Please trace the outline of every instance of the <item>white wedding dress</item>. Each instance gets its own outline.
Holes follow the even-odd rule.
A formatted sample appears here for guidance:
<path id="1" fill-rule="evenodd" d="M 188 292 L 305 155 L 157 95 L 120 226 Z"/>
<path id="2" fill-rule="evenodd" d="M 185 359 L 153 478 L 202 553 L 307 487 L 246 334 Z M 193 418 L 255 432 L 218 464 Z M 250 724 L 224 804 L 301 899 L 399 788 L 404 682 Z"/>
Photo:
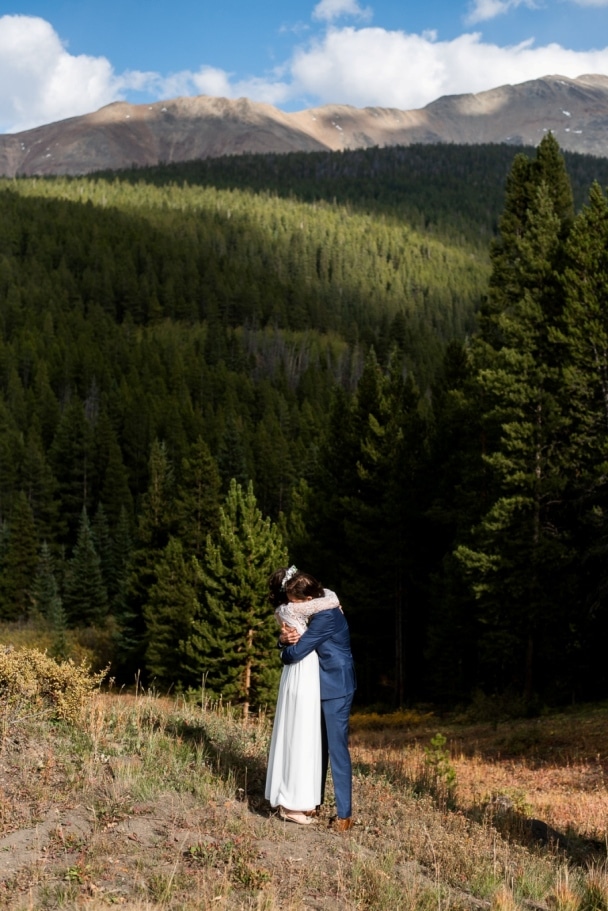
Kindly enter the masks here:
<path id="1" fill-rule="evenodd" d="M 290 810 L 312 810 L 321 803 L 322 755 L 321 748 L 321 716 L 318 653 L 312 652 L 300 661 L 283 667 L 270 746 L 266 781 L 265 796 L 273 807 L 281 806 Z M 281 606 L 276 613 L 279 620 L 297 628 L 300 633 L 305 631 L 307 617 L 319 610 L 335 608 L 340 604 L 333 592 L 325 590 L 325 597 Z"/>

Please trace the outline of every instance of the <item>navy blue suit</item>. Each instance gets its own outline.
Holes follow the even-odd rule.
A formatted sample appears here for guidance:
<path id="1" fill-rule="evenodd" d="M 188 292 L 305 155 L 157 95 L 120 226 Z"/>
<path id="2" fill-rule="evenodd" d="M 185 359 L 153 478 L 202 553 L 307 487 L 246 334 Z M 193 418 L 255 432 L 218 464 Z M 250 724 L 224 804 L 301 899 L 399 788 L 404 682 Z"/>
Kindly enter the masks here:
<path id="1" fill-rule="evenodd" d="M 323 755 L 322 802 L 324 798 L 328 759 L 331 765 L 337 813 L 340 818 L 350 818 L 352 814 L 352 770 L 348 742 L 349 719 L 356 683 L 354 664 L 351 651 L 349 628 L 343 613 L 339 608 L 320 611 L 312 615 L 307 629 L 296 644 L 283 648 L 281 655 L 284 664 L 294 664 L 315 650 L 319 657 Z"/>

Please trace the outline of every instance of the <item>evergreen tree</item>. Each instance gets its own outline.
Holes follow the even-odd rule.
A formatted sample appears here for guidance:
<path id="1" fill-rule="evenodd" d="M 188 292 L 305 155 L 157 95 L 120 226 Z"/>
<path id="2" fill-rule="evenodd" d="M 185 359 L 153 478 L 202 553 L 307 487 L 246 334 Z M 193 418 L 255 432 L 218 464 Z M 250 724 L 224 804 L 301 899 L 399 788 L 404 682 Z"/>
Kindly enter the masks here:
<path id="1" fill-rule="evenodd" d="M 558 667 L 575 684 L 607 688 L 584 664 L 603 666 L 599 644 L 607 631 L 605 554 L 608 541 L 603 414 L 604 203 L 596 197 L 568 240 L 568 275 L 562 283 L 565 244 L 572 221 L 572 195 L 557 142 L 548 135 L 533 156 L 523 149 L 513 165 L 490 271 L 486 248 L 500 211 L 502 179 L 514 155 L 513 147 L 433 147 L 290 156 L 249 156 L 169 167 L 96 179 L 2 181 L 0 245 L 0 565 L 5 568 L 19 491 L 25 491 L 39 540 L 47 540 L 60 592 L 84 505 L 94 520 L 101 502 L 110 529 L 112 560 L 99 540 L 123 681 L 144 664 L 144 610 L 171 537 L 181 541 L 185 559 L 204 553 L 205 535 L 217 529 L 212 478 L 205 494 L 202 438 L 221 467 L 223 490 L 252 478 L 259 510 L 280 522 L 296 560 L 340 592 L 350 616 L 363 698 L 427 698 L 417 689 L 429 587 L 434 594 L 429 656 L 436 694 L 467 696 L 475 683 L 521 682 L 527 642 L 537 680 L 547 679 L 546 667 Z M 529 575 L 555 586 L 555 611 L 545 616 L 550 596 L 532 603 L 531 635 L 524 615 L 529 594 L 500 609 L 500 573 L 523 590 L 532 510 L 537 509 L 542 547 Z M 435 409 L 435 374 L 446 343 L 470 337 L 490 275 L 490 290 L 481 310 L 481 336 L 464 351 L 464 376 L 454 355 L 445 399 Z M 566 153 L 578 206 L 593 177 L 608 185 L 608 163 Z M 501 557 L 498 574 L 455 559 L 460 544 L 478 556 Z M 435 423 L 429 464 L 421 444 L 420 415 L 432 410 Z M 164 439 L 167 484 L 158 485 L 162 459 L 150 466 L 154 439 Z M 501 498 L 518 509 L 492 527 L 492 510 Z M 394 384 L 386 370 L 392 343 L 402 357 Z M 539 485 L 526 484 L 535 451 L 540 457 Z M 378 353 L 376 367 L 363 363 L 371 346 Z M 418 401 L 414 386 L 434 392 Z M 396 642 L 403 649 L 382 663 Z"/>
<path id="2" fill-rule="evenodd" d="M 57 592 L 50 602 L 47 618 L 53 637 L 51 652 L 52 656 L 60 661 L 66 660 L 69 656 L 69 648 L 66 634 L 68 625 L 67 619 L 59 593 Z"/>
<path id="3" fill-rule="evenodd" d="M 314 575 L 337 588 L 342 574 L 342 565 L 347 549 L 344 519 L 344 497 L 356 487 L 356 454 L 359 449 L 351 398 L 342 388 L 336 387 L 332 399 L 327 432 L 320 444 L 320 451 L 316 469 L 308 487 L 300 490 L 303 500 L 301 509 L 306 533 L 299 531 L 300 546 L 294 552 L 294 559 L 301 565 L 314 567 Z"/>
<path id="4" fill-rule="evenodd" d="M 110 530 L 103 504 L 99 503 L 91 528 L 92 539 L 98 558 L 104 586 L 109 597 L 114 594 L 116 588 L 113 558 L 114 557 L 113 546 Z"/>
<path id="5" fill-rule="evenodd" d="M 256 466 L 256 491 L 258 500 L 265 513 L 276 517 L 288 507 L 289 495 L 295 474 L 292 459 L 293 444 L 284 433 L 280 423 L 273 414 L 265 414 L 258 425 L 253 444 Z"/>
<path id="6" fill-rule="evenodd" d="M 246 451 L 243 439 L 243 431 L 242 424 L 237 415 L 230 412 L 225 422 L 224 429 L 217 456 L 219 470 L 224 491 L 228 490 L 233 479 L 243 486 L 247 484 L 249 476 Z"/>
<path id="7" fill-rule="evenodd" d="M 585 475 L 585 484 L 603 484 L 608 428 L 608 317 L 605 304 L 606 291 L 608 284 L 608 201 L 596 183 L 591 189 L 588 204 L 575 221 L 566 248 L 566 266 L 563 276 L 564 309 L 552 336 L 559 349 L 566 398 L 571 402 L 571 425 L 569 435 L 577 455 L 577 469 Z"/>
<path id="8" fill-rule="evenodd" d="M 61 415 L 59 404 L 49 382 L 47 361 L 39 360 L 36 365 L 36 373 L 34 385 L 34 393 L 36 404 L 36 411 L 40 429 L 40 433 L 45 453 L 52 443 Z M 43 327 L 43 332 L 48 346 L 49 336 L 54 334 L 47 322 Z"/>
<path id="9" fill-rule="evenodd" d="M 568 465 L 569 525 L 573 528 L 578 560 L 577 584 L 573 604 L 577 608 L 571 620 L 572 642 L 569 659 L 580 694 L 606 690 L 608 678 L 601 655 L 601 645 L 608 630 L 608 573 L 606 569 L 608 550 L 608 316 L 606 308 L 606 294 L 608 287 L 608 201 L 598 185 L 593 184 L 588 203 L 574 222 L 566 247 L 566 266 L 563 276 L 564 309 L 553 336 L 560 354 L 564 397 L 568 407 Z"/>
<path id="10" fill-rule="evenodd" d="M 559 315 L 557 274 L 562 255 L 562 241 L 571 211 L 563 202 L 564 164 L 558 160 L 554 140 L 547 140 L 534 165 L 527 167 L 517 158 L 511 177 L 501 238 L 493 250 L 493 275 L 480 338 L 474 348 L 478 400 L 483 403 L 482 430 L 490 484 L 482 512 L 469 537 L 454 552 L 469 579 L 481 628 L 479 643 L 481 661 L 485 667 L 484 686 L 491 688 L 515 687 L 531 699 L 543 667 L 549 666 L 552 646 L 565 632 L 571 583 L 569 542 L 558 518 L 564 492 L 563 453 L 567 421 L 561 403 L 559 373 L 550 334 Z"/>
<path id="11" fill-rule="evenodd" d="M 38 563 L 32 589 L 32 602 L 34 608 L 41 617 L 48 618 L 53 600 L 58 596 L 58 587 L 54 571 L 54 561 L 47 542 L 43 541 L 40 551 Z"/>
<path id="12" fill-rule="evenodd" d="M 4 519 L 0 524 L 0 568 L 7 552 L 10 535 L 9 523 Z"/>
<path id="13" fill-rule="evenodd" d="M 426 654 L 427 666 L 426 686 L 439 702 L 466 701 L 479 682 L 477 652 L 479 620 L 471 604 L 471 591 L 462 578 L 461 568 L 452 552 L 463 540 L 470 541 L 470 529 L 479 521 L 482 505 L 487 501 L 488 467 L 483 460 L 483 441 L 481 391 L 472 379 L 473 364 L 469 346 L 454 342 L 447 347 L 442 367 L 432 388 L 432 420 L 429 438 L 429 456 L 423 467 L 422 487 L 427 493 L 427 520 L 432 543 L 427 547 L 430 559 L 426 561 L 430 608 Z"/>
<path id="14" fill-rule="evenodd" d="M 167 544 L 170 536 L 176 528 L 175 485 L 174 467 L 164 442 L 155 440 L 151 447 L 149 461 L 149 477 L 148 486 L 141 505 L 137 533 L 138 543 L 154 550 L 162 550 Z"/>
<path id="15" fill-rule="evenodd" d="M 114 526 L 118 521 L 121 510 L 126 510 L 128 517 L 133 515 L 133 500 L 129 484 L 128 474 L 124 462 L 120 446 L 113 428 L 109 424 L 106 428 L 106 452 L 99 469 L 99 477 L 101 486 L 100 499 L 105 511 L 110 526 Z"/>
<path id="16" fill-rule="evenodd" d="M 35 610 L 43 617 L 53 636 L 51 652 L 54 657 L 59 660 L 66 660 L 69 651 L 66 634 L 67 628 L 67 621 L 54 572 L 54 562 L 48 545 L 45 540 L 41 547 L 38 566 L 32 592 L 32 599 Z"/>
<path id="17" fill-rule="evenodd" d="M 17 496 L 10 520 L 8 543 L 0 567 L 0 618 L 7 620 L 27 620 L 32 603 L 32 587 L 38 561 L 38 544 L 34 518 L 25 491 L 20 491 Z"/>
<path id="18" fill-rule="evenodd" d="M 141 642 L 136 636 L 140 625 L 133 604 L 129 598 L 129 584 L 131 572 L 132 549 L 133 545 L 130 524 L 126 510 L 122 510 L 112 538 L 112 583 L 109 594 L 110 602 L 110 611 L 115 621 L 116 632 L 114 670 L 122 679 L 127 671 L 134 670 L 128 665 L 132 656 L 138 653 Z"/>
<path id="19" fill-rule="evenodd" d="M 17 428 L 8 408 L 0 397 L 0 516 L 4 521 L 8 521 L 16 494 L 20 488 L 18 480 L 18 472 L 22 457 L 22 436 Z"/>
<path id="20" fill-rule="evenodd" d="M 146 625 L 146 669 L 149 680 L 165 688 L 180 686 L 185 683 L 198 683 L 190 677 L 184 664 L 184 644 L 191 634 L 194 618 L 200 613 L 197 592 L 200 581 L 200 567 L 196 557 L 185 558 L 181 542 L 171 537 L 157 566 L 155 583 L 150 588 L 149 597 L 144 609 Z"/>
<path id="21" fill-rule="evenodd" d="M 151 448 L 149 460 L 149 483 L 141 504 L 135 541 L 131 553 L 127 586 L 127 599 L 122 618 L 122 636 L 124 643 L 133 642 L 133 649 L 130 656 L 125 655 L 125 660 L 134 672 L 143 669 L 145 644 L 145 609 L 151 588 L 157 582 L 157 568 L 171 536 L 177 533 L 175 498 L 175 482 L 173 466 L 168 456 L 165 443 L 155 440 Z"/>
<path id="22" fill-rule="evenodd" d="M 278 528 L 260 513 L 251 482 L 245 490 L 233 479 L 220 513 L 219 531 L 215 540 L 209 537 L 202 569 L 202 587 L 200 599 L 200 611 L 192 626 L 192 631 L 184 644 L 186 668 L 194 685 L 205 679 L 207 688 L 215 695 L 242 705 L 245 712 L 252 706 L 263 706 L 274 701 L 280 669 L 275 650 L 277 634 L 276 622 L 268 602 L 268 578 L 274 570 L 286 564 L 287 554 Z"/>
<path id="23" fill-rule="evenodd" d="M 75 397 L 66 407 L 61 417 L 49 454 L 52 468 L 58 483 L 57 493 L 61 503 L 62 516 L 67 526 L 66 537 L 62 535 L 62 543 L 68 543 L 73 541 L 80 523 L 83 509 L 89 506 L 93 482 L 92 438 L 89 425 L 86 419 L 83 404 Z"/>
<path id="24" fill-rule="evenodd" d="M 206 540 L 209 535 L 214 536 L 217 531 L 219 520 L 220 490 L 220 478 L 216 464 L 205 441 L 199 437 L 191 447 L 187 456 L 182 460 L 180 480 L 177 490 L 176 503 L 176 514 L 180 537 L 186 554 L 195 556 L 199 560 L 203 559 Z"/>
<path id="25" fill-rule="evenodd" d="M 31 427 L 27 435 L 21 470 L 21 476 L 22 486 L 28 498 L 35 519 L 39 537 L 51 540 L 61 532 L 61 525 L 58 518 L 59 510 L 59 504 L 54 495 L 57 485 L 56 481 L 45 456 L 42 441 L 35 427 Z"/>
<path id="26" fill-rule="evenodd" d="M 372 348 L 366 363 L 355 398 L 353 411 L 356 442 L 350 454 L 354 464 L 353 486 L 342 494 L 346 550 L 342 558 L 343 576 L 341 594 L 352 618 L 353 648 L 360 671 L 360 689 L 367 700 L 379 699 L 395 704 L 403 703 L 406 689 L 405 666 L 410 672 L 407 689 L 411 693 L 416 681 L 415 662 L 420 649 L 420 630 L 416 619 L 419 597 L 414 582 L 418 558 L 417 539 L 422 533 L 420 512 L 415 493 L 419 485 L 416 476 L 422 455 L 423 427 L 418 415 L 418 393 L 409 380 L 404 382 L 400 357 L 395 353 L 386 372 L 379 366 Z M 376 628 L 374 647 L 369 648 L 368 633 L 370 627 Z M 403 648 L 409 653 L 406 662 Z"/>
<path id="27" fill-rule="evenodd" d="M 63 604 L 69 626 L 74 627 L 83 627 L 101 625 L 105 619 L 108 607 L 107 594 L 102 575 L 100 559 L 96 551 L 91 527 L 85 507 L 82 511 L 77 540 L 67 570 L 64 589 Z"/>

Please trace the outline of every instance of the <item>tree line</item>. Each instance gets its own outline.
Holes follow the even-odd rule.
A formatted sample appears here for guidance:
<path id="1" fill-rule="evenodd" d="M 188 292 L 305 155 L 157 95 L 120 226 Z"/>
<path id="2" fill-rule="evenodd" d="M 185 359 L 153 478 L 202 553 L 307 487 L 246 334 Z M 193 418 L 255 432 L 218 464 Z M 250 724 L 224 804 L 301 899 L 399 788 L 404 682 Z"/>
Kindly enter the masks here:
<path id="1" fill-rule="evenodd" d="M 43 624 L 58 654 L 67 654 L 69 630 L 100 630 L 116 674 L 127 682 L 137 671 L 161 687 L 197 688 L 250 706 L 271 702 L 278 672 L 274 622 L 265 601 L 266 577 L 279 564 L 293 559 L 339 592 L 350 617 L 362 704 L 396 705 L 411 700 L 467 701 L 478 690 L 490 695 L 512 692 L 525 703 L 605 695 L 606 681 L 599 649 L 605 628 L 604 515 L 608 379 L 603 308 L 607 207 L 600 185 L 590 177 L 586 205 L 576 206 L 570 164 L 579 196 L 582 177 L 602 173 L 599 161 L 564 157 L 550 135 L 534 153 L 504 149 L 432 148 L 329 155 L 261 156 L 85 178 L 5 181 L 0 189 L 0 619 L 9 624 Z M 420 159 L 417 176 L 415 199 L 410 199 L 413 163 Z M 498 226 L 487 252 L 480 242 Z"/>

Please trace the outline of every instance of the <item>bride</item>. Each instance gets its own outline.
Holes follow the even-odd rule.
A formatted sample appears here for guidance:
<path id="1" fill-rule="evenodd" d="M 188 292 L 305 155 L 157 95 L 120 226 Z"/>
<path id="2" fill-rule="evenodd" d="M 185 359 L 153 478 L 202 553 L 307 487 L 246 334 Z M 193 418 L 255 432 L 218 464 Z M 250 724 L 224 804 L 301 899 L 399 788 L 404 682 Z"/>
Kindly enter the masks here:
<path id="1" fill-rule="evenodd" d="M 317 653 L 313 651 L 298 662 L 284 666 L 281 677 L 269 753 L 265 795 L 272 807 L 278 807 L 282 819 L 299 824 L 309 824 L 315 814 L 315 809 L 321 802 L 322 778 L 321 703 L 320 697 L 319 664 Z M 292 567 L 276 571 L 270 579 L 270 600 L 275 608 L 275 616 L 283 631 L 287 627 L 295 628 L 301 635 L 306 629 L 308 619 L 316 612 L 340 607 L 338 597 L 332 592 L 324 589 L 315 578 Z"/>

